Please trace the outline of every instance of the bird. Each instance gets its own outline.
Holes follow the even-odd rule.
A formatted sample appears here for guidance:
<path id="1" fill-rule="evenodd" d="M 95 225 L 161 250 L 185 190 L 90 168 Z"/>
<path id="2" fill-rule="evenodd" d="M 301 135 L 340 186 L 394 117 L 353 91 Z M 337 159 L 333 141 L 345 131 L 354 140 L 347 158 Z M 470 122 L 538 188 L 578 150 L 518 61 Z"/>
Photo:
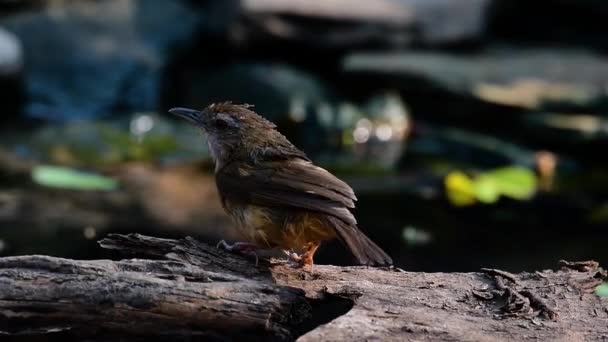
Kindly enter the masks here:
<path id="1" fill-rule="evenodd" d="M 393 263 L 391 257 L 361 231 L 351 210 L 355 207 L 356 195 L 351 187 L 328 171 L 314 164 L 305 153 L 297 148 L 283 135 L 278 131 L 275 124 L 254 112 L 251 105 L 222 102 L 212 104 L 201 110 L 178 107 L 170 109 L 170 113 L 182 118 L 202 131 L 206 135 L 210 153 L 215 165 L 215 178 L 222 205 L 246 241 L 229 245 L 222 240 L 219 244 L 227 249 L 244 253 L 279 248 L 303 267 L 309 265 L 312 269 L 314 255 L 321 243 L 336 238 L 343 242 L 361 265 L 376 266 L 389 266 Z"/>

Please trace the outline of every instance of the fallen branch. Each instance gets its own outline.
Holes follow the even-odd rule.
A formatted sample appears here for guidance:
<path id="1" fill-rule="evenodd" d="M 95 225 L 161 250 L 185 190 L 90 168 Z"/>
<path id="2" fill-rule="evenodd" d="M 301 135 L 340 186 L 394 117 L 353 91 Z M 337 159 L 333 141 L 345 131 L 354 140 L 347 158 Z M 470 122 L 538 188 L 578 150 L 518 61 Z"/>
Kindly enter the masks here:
<path id="1" fill-rule="evenodd" d="M 494 293 L 504 298 L 506 302 L 501 309 L 508 315 L 529 317 L 542 316 L 553 320 L 557 320 L 558 314 L 555 309 L 551 308 L 547 303 L 531 290 L 518 290 L 516 287 L 519 283 L 514 275 L 508 272 L 492 269 L 482 268 L 481 271 L 492 276 L 496 284 L 497 291 Z M 475 295 L 479 298 L 488 300 L 493 298 L 493 296 L 485 296 L 476 292 Z M 507 285 L 503 282 L 503 278 L 508 280 L 514 285 Z M 540 275 L 541 278 L 546 279 L 545 275 Z M 538 276 L 539 271 L 534 274 Z"/>
<path id="2" fill-rule="evenodd" d="M 32 340 L 56 336 L 73 339 L 102 340 L 138 337 L 188 338 L 194 336 L 211 339 L 239 339 L 252 337 L 299 341 L 380 339 L 385 340 L 421 339 L 428 340 L 520 340 L 534 338 L 541 340 L 570 339 L 598 340 L 608 334 L 608 303 L 589 293 L 572 293 L 576 284 L 598 279 L 603 270 L 598 268 L 585 272 L 567 268 L 539 273 L 510 274 L 491 269 L 492 279 L 481 273 L 419 273 L 360 267 L 341 267 L 316 265 L 313 272 L 296 268 L 290 263 L 280 260 L 262 260 L 257 268 L 253 261 L 187 238 L 179 240 L 162 239 L 137 235 L 111 235 L 100 242 L 102 247 L 130 255 L 144 256 L 152 259 L 103 260 L 83 261 L 41 256 L 0 257 L 0 334 L 13 335 Z M 494 301 L 494 291 L 509 293 L 540 315 L 503 316 L 500 303 Z M 503 281 L 503 273 L 512 278 L 507 286 Z"/>

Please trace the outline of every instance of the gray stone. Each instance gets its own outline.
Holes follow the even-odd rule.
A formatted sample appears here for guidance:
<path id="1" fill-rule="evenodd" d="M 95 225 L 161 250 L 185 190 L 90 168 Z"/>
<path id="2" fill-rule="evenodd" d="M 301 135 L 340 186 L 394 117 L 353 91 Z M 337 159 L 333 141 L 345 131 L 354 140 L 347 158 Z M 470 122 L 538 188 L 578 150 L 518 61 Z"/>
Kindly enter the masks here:
<path id="1" fill-rule="evenodd" d="M 65 6 L 51 6 L 35 11 L 5 18 L 0 22 L 22 40 L 26 62 L 25 69 L 28 102 L 25 112 L 31 117 L 55 120 L 96 117 L 117 110 L 154 110 L 158 102 L 160 72 L 170 56 L 172 47 L 190 37 L 195 29 L 199 15 L 180 1 L 141 0 L 135 1 L 112 0 L 100 2 L 83 1 Z"/>
<path id="2" fill-rule="evenodd" d="M 10 32 L 0 27 L 0 77 L 15 75 L 21 72 L 23 65 L 23 52 L 21 44 L 18 38 Z"/>
<path id="3" fill-rule="evenodd" d="M 415 88 L 417 80 L 429 81 L 441 88 L 463 96 L 472 96 L 488 102 L 531 109 L 540 109 L 565 110 L 575 108 L 586 110 L 605 110 L 608 97 L 608 59 L 596 54 L 582 50 L 548 49 L 511 50 L 493 49 L 474 55 L 452 55 L 434 52 L 374 53 L 362 53 L 351 55 L 344 60 L 344 69 L 348 72 L 360 72 L 403 77 L 403 83 Z"/>
<path id="4" fill-rule="evenodd" d="M 346 47 L 370 44 L 375 45 L 380 44 L 392 46 L 407 46 L 413 43 L 428 45 L 437 45 L 479 40 L 485 30 L 486 14 L 491 0 L 385 0 L 381 1 L 347 0 L 319 1 L 295 0 L 244 0 L 242 4 L 245 31 L 240 31 L 242 41 L 252 37 L 271 37 L 283 40 L 303 41 L 316 46 Z M 303 22 L 301 18 L 309 19 Z"/>
<path id="5" fill-rule="evenodd" d="M 21 43 L 18 37 L 0 26 L 0 92 L 2 99 L 2 111 L 4 115 L 0 116 L 0 120 L 4 121 L 15 118 L 20 111 L 23 105 L 24 92 L 23 85 L 23 51 Z"/>

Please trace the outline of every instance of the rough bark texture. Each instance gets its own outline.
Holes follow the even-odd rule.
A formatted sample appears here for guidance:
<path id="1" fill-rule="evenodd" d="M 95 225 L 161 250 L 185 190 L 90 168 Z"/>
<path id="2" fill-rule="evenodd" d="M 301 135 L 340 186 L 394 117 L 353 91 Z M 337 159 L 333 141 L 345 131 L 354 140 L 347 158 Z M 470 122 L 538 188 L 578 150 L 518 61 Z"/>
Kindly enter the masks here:
<path id="1" fill-rule="evenodd" d="M 483 341 L 536 339 L 541 340 L 604 340 L 608 334 L 608 300 L 597 297 L 592 291 L 607 275 L 595 262 L 572 263 L 561 261 L 559 270 L 515 274 L 493 269 L 483 269 L 481 273 L 413 273 L 399 270 L 356 267 L 315 266 L 313 271 L 299 269 L 282 260 L 261 261 L 257 267 L 254 262 L 187 238 L 180 240 L 161 239 L 137 235 L 112 235 L 100 242 L 102 247 L 151 259 L 77 261 L 44 256 L 7 257 L 0 259 L 0 334 L 17 335 L 24 339 L 46 337 L 101 339 L 132 337 L 231 339 L 254 336 L 280 340 L 434 340 Z"/>

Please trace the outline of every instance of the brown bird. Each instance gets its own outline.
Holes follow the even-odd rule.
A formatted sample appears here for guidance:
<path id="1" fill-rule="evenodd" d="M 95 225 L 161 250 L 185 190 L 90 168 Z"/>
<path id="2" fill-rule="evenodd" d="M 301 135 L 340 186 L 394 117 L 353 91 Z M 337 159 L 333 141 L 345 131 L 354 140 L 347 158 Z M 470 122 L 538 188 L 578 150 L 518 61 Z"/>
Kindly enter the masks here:
<path id="1" fill-rule="evenodd" d="M 250 105 L 238 105 L 229 103 L 211 104 L 202 111 L 184 108 L 172 108 L 169 112 L 185 119 L 207 133 L 210 152 L 215 162 L 215 178 L 223 206 L 248 242 L 223 245 L 229 249 L 243 252 L 280 247 L 303 266 L 313 264 L 313 256 L 321 242 L 337 237 L 349 248 L 361 265 L 392 265 L 392 259 L 362 232 L 349 208 L 354 208 L 355 195 L 351 187 L 324 169 L 313 164 L 307 156 L 293 145 L 276 129 L 276 125 L 253 112 Z M 302 255 L 290 253 L 294 250 L 303 251 Z"/>

